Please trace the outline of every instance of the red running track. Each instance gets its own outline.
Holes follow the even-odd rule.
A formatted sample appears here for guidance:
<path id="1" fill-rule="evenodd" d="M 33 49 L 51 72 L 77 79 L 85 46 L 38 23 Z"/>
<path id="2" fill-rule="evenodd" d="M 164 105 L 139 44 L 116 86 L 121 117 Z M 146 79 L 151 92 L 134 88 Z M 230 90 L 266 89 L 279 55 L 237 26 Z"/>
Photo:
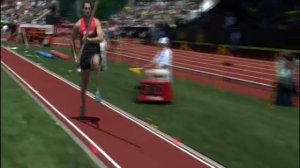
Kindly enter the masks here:
<path id="1" fill-rule="evenodd" d="M 98 103 L 90 96 L 87 97 L 87 117 L 85 121 L 78 119 L 80 100 L 80 94 L 79 90 L 45 70 L 44 70 L 22 57 L 18 56 L 11 51 L 1 47 L 1 62 L 2 66 L 10 69 L 18 76 L 23 79 L 22 83 L 27 82 L 30 86 L 29 90 L 60 120 L 88 147 L 93 146 L 103 150 L 112 160 L 111 162 L 108 157 L 105 157 L 105 153 L 99 153 L 98 157 L 109 167 L 114 167 L 135 168 L 170 168 L 168 167 L 177 168 L 187 167 L 190 168 L 204 168 L 221 166 L 216 163 L 204 157 L 200 159 L 200 154 L 193 151 L 189 151 L 185 147 L 174 145 L 168 138 L 162 138 L 162 134 L 155 133 L 145 124 L 138 123 L 125 117 L 105 103 Z"/>
<path id="2" fill-rule="evenodd" d="M 267 61 L 254 59 L 226 56 L 215 54 L 210 54 L 191 51 L 180 50 L 178 49 L 173 49 L 173 53 L 174 57 L 173 64 L 176 65 L 209 72 L 219 74 L 226 74 L 229 76 L 238 78 L 267 84 L 272 85 L 276 78 L 275 69 L 275 65 L 273 61 Z M 114 48 L 114 52 L 125 54 L 129 54 L 137 58 L 152 59 L 158 50 L 158 47 L 140 44 L 135 44 L 124 40 L 118 48 Z M 295 74 L 295 77 L 299 79 L 298 74 Z M 225 64 L 232 64 L 229 66 Z"/>
<path id="3" fill-rule="evenodd" d="M 174 66 L 178 66 L 192 69 L 194 70 L 203 71 L 216 74 L 229 76 L 230 77 L 262 83 L 268 85 L 272 85 L 276 78 L 275 73 L 274 63 L 270 61 L 265 61 L 234 57 L 225 56 L 209 54 L 202 53 L 190 51 L 186 51 L 175 49 L 173 49 L 174 53 L 174 58 L 173 62 Z M 138 44 L 125 40 L 123 40 L 122 44 L 118 47 L 111 46 L 111 50 L 115 53 L 123 55 L 128 55 L 132 57 L 140 59 L 149 60 L 153 58 L 157 51 L 158 47 L 146 45 Z M 67 39 L 56 38 L 53 43 L 60 44 L 66 44 Z M 224 63 L 231 63 L 233 66 L 224 66 Z"/>
<path id="4" fill-rule="evenodd" d="M 272 86 L 276 80 L 275 69 L 275 64 L 271 61 L 257 60 L 253 59 L 219 55 L 215 54 L 209 54 L 183 50 L 173 49 L 174 58 L 173 62 L 174 68 L 174 75 L 202 83 L 213 85 L 219 88 L 233 91 L 247 95 L 261 98 L 266 100 L 270 100 L 272 92 Z M 137 44 L 129 41 L 123 41 L 117 48 L 113 48 L 112 54 L 117 55 L 119 54 L 126 58 L 122 60 L 122 61 L 134 66 L 139 66 L 143 65 L 142 61 L 148 60 L 152 59 L 158 49 L 158 47 L 141 44 Z M 294 77 L 298 87 L 299 85 L 299 71 L 297 71 Z M 299 107 L 299 97 L 295 96 L 294 101 L 294 105 Z M 140 59 L 140 63 L 136 63 L 134 59 Z M 228 63 L 232 65 L 230 66 L 223 65 Z"/>
<path id="5" fill-rule="evenodd" d="M 209 54 L 192 51 L 173 49 L 174 58 L 173 62 L 174 66 L 173 70 L 175 75 L 184 79 L 192 80 L 197 82 L 215 86 L 215 87 L 232 91 L 250 96 L 256 97 L 261 99 L 270 100 L 272 92 L 272 86 L 276 80 L 274 61 L 268 61 L 245 58 L 233 57 L 214 54 Z M 123 62 L 133 66 L 140 66 L 145 64 L 145 62 L 153 58 L 157 51 L 158 47 L 135 43 L 133 40 L 126 40 L 126 39 L 121 41 L 121 45 L 115 47 L 111 47 L 108 59 L 110 60 Z M 68 39 L 62 38 L 56 38 L 53 43 L 62 45 L 67 43 Z M 294 104 L 299 107 L 299 97 L 294 98 Z M 299 80 L 299 71 L 295 76 L 298 82 Z M 231 66 L 226 66 L 225 63 L 233 65 Z"/>
<path id="6" fill-rule="evenodd" d="M 210 61 L 212 60 L 207 59 L 203 61 L 195 60 L 195 58 L 184 58 L 184 55 L 176 57 L 177 52 L 173 54 L 175 54 L 173 62 L 173 64 L 179 66 L 207 72 L 218 74 L 223 74 L 232 77 L 248 80 L 267 84 L 271 85 L 275 80 L 275 73 L 270 73 L 262 72 L 255 70 L 250 70 L 242 67 L 232 66 L 223 66 L 222 64 L 222 60 L 217 60 L 217 63 L 213 62 Z M 155 54 L 155 52 L 150 51 L 150 50 L 146 52 L 144 48 L 139 50 L 135 49 L 134 50 L 122 49 L 115 49 L 114 52 L 121 54 L 130 55 L 134 57 L 141 58 L 148 60 L 152 59 Z M 250 68 L 255 68 L 254 66 Z"/>

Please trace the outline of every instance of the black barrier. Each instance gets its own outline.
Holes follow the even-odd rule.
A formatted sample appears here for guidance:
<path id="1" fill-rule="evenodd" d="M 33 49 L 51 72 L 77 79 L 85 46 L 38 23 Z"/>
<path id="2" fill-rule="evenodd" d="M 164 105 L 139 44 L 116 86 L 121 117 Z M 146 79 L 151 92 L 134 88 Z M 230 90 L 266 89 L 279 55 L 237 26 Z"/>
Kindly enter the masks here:
<path id="1" fill-rule="evenodd" d="M 275 55 L 279 52 L 286 51 L 287 51 L 293 54 L 297 57 L 300 58 L 300 50 L 285 49 L 273 48 L 257 47 L 251 46 L 233 45 L 223 44 L 203 43 L 195 43 L 183 41 L 174 41 L 173 40 L 172 45 L 173 48 L 189 50 L 201 52 L 215 53 L 223 55 L 230 55 L 246 57 L 262 59 L 269 60 L 273 60 Z"/>

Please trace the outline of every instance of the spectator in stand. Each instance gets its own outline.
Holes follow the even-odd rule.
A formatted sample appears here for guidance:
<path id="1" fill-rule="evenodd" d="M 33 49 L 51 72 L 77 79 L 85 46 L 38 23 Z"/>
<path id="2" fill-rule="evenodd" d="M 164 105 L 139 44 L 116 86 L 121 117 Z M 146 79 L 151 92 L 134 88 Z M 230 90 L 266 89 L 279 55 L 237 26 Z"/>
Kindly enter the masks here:
<path id="1" fill-rule="evenodd" d="M 56 16 L 58 16 L 59 15 L 58 10 L 58 4 L 56 0 L 52 0 L 50 4 L 49 9 L 52 11 L 50 12 Z"/>
<path id="2" fill-rule="evenodd" d="M 10 25 L 10 36 L 9 40 L 12 41 L 14 41 L 17 34 L 17 19 L 14 19 L 12 23 Z"/>

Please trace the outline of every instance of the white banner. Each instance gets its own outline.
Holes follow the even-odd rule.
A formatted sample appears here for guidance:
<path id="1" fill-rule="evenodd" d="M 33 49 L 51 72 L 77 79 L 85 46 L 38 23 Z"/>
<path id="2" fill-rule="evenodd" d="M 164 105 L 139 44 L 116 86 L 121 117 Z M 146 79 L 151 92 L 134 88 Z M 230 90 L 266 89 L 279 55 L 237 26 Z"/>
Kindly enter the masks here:
<path id="1" fill-rule="evenodd" d="M 57 24 L 55 27 L 55 35 L 71 35 L 73 31 L 73 28 L 74 24 Z"/>
<path id="2" fill-rule="evenodd" d="M 21 33 L 21 29 L 23 28 L 24 29 L 28 28 L 32 29 L 36 29 L 45 30 L 45 34 L 49 35 L 53 35 L 54 33 L 54 25 L 47 25 L 31 24 L 20 24 L 19 27 L 18 32 Z"/>

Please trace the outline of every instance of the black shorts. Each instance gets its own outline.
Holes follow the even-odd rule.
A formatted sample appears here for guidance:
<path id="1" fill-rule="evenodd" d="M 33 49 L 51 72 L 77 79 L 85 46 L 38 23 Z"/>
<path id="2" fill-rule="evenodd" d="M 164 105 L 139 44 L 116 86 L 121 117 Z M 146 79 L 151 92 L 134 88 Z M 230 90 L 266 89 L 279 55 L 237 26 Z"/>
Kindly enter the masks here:
<path id="1" fill-rule="evenodd" d="M 86 70 L 91 69 L 91 65 L 93 56 L 96 54 L 98 54 L 100 58 L 100 55 L 98 51 L 83 51 L 80 62 L 80 68 L 84 70 Z"/>
<path id="2" fill-rule="evenodd" d="M 297 88 L 294 82 L 291 82 L 290 85 L 286 85 L 281 83 L 277 83 L 276 89 L 278 90 L 276 91 L 281 93 L 282 92 L 290 94 L 296 94 L 297 92 Z"/>

